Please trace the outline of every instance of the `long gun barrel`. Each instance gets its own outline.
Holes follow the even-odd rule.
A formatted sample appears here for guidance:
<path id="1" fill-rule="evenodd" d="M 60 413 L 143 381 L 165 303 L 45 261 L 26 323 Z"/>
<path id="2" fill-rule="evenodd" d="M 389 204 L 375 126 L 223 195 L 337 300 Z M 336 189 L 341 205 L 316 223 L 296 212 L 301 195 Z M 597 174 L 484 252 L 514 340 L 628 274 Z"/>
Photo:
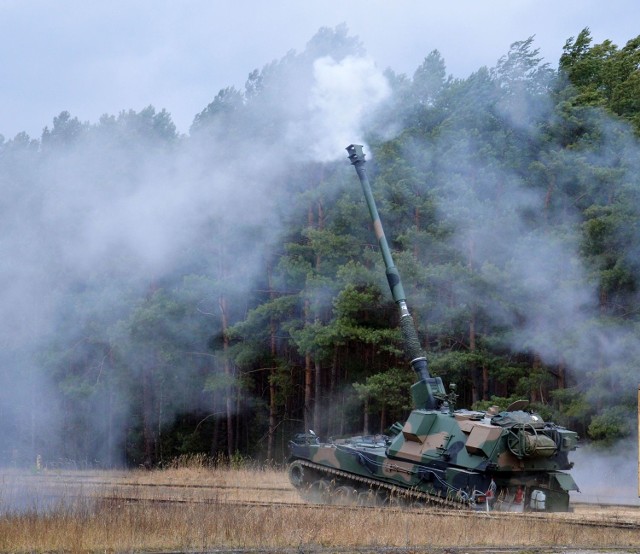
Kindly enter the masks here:
<path id="1" fill-rule="evenodd" d="M 413 319 L 407 307 L 405 294 L 398 271 L 394 264 L 390 249 L 382 226 L 365 168 L 365 156 L 361 145 L 352 144 L 347 147 L 348 156 L 358 175 L 373 224 L 375 234 L 379 245 L 386 269 L 387 280 L 394 300 L 398 306 L 400 314 L 400 323 L 403 336 L 405 353 L 413 369 L 417 373 L 419 380 L 412 389 L 415 406 L 425 407 L 430 409 L 438 407 L 434 393 L 443 394 L 444 389 L 441 379 L 431 377 L 428 370 L 426 355 L 420 344 Z"/>

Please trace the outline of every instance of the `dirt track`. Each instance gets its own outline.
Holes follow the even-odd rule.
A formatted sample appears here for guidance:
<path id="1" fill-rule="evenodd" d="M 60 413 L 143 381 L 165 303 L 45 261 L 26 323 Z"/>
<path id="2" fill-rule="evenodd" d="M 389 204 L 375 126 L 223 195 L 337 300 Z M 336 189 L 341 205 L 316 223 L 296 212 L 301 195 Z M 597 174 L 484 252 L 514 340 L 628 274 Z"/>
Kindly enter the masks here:
<path id="1" fill-rule="evenodd" d="M 284 472 L 268 472 L 266 481 L 258 477 L 252 479 L 230 472 L 215 475 L 182 473 L 160 472 L 85 472 L 68 471 L 31 473 L 10 471 L 0 474 L 0 505 L 5 508 L 18 505 L 41 504 L 48 499 L 58 499 L 83 497 L 174 503 L 222 503 L 226 504 L 300 506 L 307 505 L 289 483 Z M 552 518 L 583 525 L 610 527 L 640 528 L 640 507 L 631 506 L 573 503 L 573 512 L 552 514 L 526 514 L 537 519 Z M 518 518 L 521 514 L 492 514 L 478 513 L 478 517 Z M 344 506 L 333 506 L 332 509 L 351 509 Z M 309 509 L 319 509 L 318 505 L 308 505 Z"/>
<path id="2" fill-rule="evenodd" d="M 38 473 L 0 472 L 0 512 L 34 508 L 43 509 L 77 499 L 90 499 L 98 502 L 137 503 L 143 502 L 170 506 L 181 505 L 189 506 L 210 505 L 217 509 L 223 506 L 236 506 L 238 510 L 278 509 L 283 514 L 295 513 L 304 518 L 315 518 L 319 511 L 329 511 L 335 514 L 367 510 L 359 506 L 330 506 L 304 503 L 290 484 L 284 472 L 272 471 L 257 473 L 248 470 L 236 471 L 183 471 L 89 472 L 65 471 L 45 471 Z M 639 540 L 622 543 L 634 545 L 630 548 L 536 548 L 476 548 L 472 547 L 430 548 L 428 552 L 437 554 L 492 553 L 535 553 L 560 552 L 564 554 L 604 552 L 640 553 L 640 507 L 575 504 L 572 513 L 531 513 L 523 514 L 471 512 L 458 513 L 432 508 L 415 509 L 401 508 L 383 508 L 391 512 L 419 518 L 441 517 L 440 522 L 456 519 L 472 524 L 472 520 L 481 520 L 483 525 L 495 521 L 497 526 L 510 527 L 521 525 L 527 521 L 549 527 L 550 533 L 559 525 L 575 528 L 574 535 L 580 536 L 582 530 L 601 529 L 603 534 L 610 533 L 637 536 Z M 295 552 L 391 552 L 426 552 L 418 548 L 387 548 L 382 546 L 355 548 L 318 548 L 306 546 L 290 551 Z M 264 552 L 268 550 L 248 550 L 235 549 L 223 551 Z M 288 554 L 288 549 L 276 549 L 280 554 Z"/>

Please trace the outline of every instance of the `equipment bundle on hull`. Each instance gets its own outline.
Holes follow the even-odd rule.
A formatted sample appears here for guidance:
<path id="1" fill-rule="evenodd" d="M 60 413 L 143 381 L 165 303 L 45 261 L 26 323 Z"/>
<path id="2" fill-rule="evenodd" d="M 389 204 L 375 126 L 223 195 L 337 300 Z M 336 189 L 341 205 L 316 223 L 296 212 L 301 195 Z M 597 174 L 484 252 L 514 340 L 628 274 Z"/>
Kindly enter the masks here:
<path id="1" fill-rule="evenodd" d="M 517 401 L 504 412 L 480 412 L 455 408 L 456 394 L 454 385 L 446 392 L 441 378 L 429 375 L 426 357 L 420 345 L 414 323 L 407 307 L 405 294 L 382 227 L 364 166 L 365 162 L 362 146 L 352 144 L 346 149 L 359 177 L 381 251 L 392 296 L 398 306 L 406 356 L 419 379 L 411 388 L 414 409 L 405 423 L 393 425 L 389 436 L 357 437 L 323 443 L 312 433 L 298 435 L 290 444 L 289 478 L 293 484 L 308 500 L 333 503 L 433 505 L 466 507 L 475 509 L 510 511 L 569 511 L 569 491 L 579 489 L 570 474 L 564 472 L 572 467 L 567 454 L 577 447 L 577 433 L 543 420 L 538 414 L 526 411 L 527 401 Z"/>

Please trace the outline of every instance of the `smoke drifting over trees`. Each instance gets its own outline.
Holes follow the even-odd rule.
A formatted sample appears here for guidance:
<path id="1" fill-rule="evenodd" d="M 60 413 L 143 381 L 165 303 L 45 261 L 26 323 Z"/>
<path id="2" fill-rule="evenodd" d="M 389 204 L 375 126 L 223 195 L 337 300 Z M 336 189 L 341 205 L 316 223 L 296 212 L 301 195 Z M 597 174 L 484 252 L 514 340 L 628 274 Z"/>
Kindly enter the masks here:
<path id="1" fill-rule="evenodd" d="M 246 454 L 281 459 L 288 436 L 312 423 L 318 432 L 336 434 L 387 425 L 407 409 L 408 391 L 395 391 L 388 378 L 404 367 L 394 317 L 364 206 L 343 149 L 351 142 L 365 143 L 384 222 L 434 371 L 458 385 L 465 404 L 487 405 L 526 396 L 543 413 L 598 441 L 630 435 L 640 352 L 637 336 L 638 224 L 638 109 L 633 107 L 638 55 L 637 39 L 622 49 L 593 47 L 584 32 L 567 43 L 559 73 L 540 61 L 531 38 L 515 44 L 493 68 L 481 68 L 466 80 L 447 78 L 445 61 L 433 51 L 411 77 L 379 69 L 345 27 L 319 30 L 306 47 L 249 74 L 245 89 L 225 88 L 196 116 L 188 136 L 178 135 L 169 113 L 152 108 L 103 116 L 98 123 L 83 123 L 63 111 L 37 141 L 23 134 L 0 144 L 0 179 L 3 189 L 1 290 L 0 457 L 4 463 L 31 464 L 39 453 L 50 464 L 71 462 L 103 466 L 162 463 L 181 453 Z M 602 71 L 583 74 L 588 62 Z M 371 413 L 363 415 L 364 397 Z"/>

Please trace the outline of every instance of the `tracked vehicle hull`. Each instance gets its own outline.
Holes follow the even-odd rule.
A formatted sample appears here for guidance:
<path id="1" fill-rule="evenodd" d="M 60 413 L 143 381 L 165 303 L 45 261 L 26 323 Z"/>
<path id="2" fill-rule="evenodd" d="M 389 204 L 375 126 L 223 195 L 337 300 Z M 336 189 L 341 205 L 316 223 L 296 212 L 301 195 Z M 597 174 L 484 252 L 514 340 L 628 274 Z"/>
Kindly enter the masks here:
<path id="1" fill-rule="evenodd" d="M 398 272 L 389 249 L 364 167 L 364 154 L 360 145 L 350 145 L 347 150 L 360 180 L 384 263 L 390 291 L 398 307 L 406 357 L 419 380 L 410 388 L 414 409 L 404 424 L 397 423 L 392 426 L 389 436 L 356 437 L 322 443 L 313 433 L 298 435 L 290 444 L 289 476 L 292 484 L 309 500 L 324 502 L 374 504 L 425 504 L 476 509 L 514 511 L 569 511 L 569 491 L 578 489 L 570 474 L 564 472 L 572 467 L 567 454 L 578 446 L 576 433 L 544 420 L 537 414 L 526 410 L 528 402 L 517 401 L 504 411 L 491 410 L 487 413 L 454 409 L 457 396 L 454 383 L 447 393 L 441 378 L 429 375 L 426 355 L 421 347 Z"/>
<path id="2" fill-rule="evenodd" d="M 571 467 L 566 454 L 575 447 L 575 433 L 550 423 L 543 423 L 539 416 L 522 411 L 498 413 L 497 419 L 536 419 L 537 429 L 521 424 L 494 422 L 482 413 L 463 410 L 447 413 L 414 410 L 406 423 L 395 436 L 357 437 L 323 443 L 311 435 L 299 435 L 290 445 L 289 475 L 291 482 L 307 500 L 335 503 L 422 505 L 481 510 L 514 511 L 569 511 L 569 491 L 578 489 L 570 474 L 559 470 Z M 412 424 L 423 419 L 433 419 L 431 428 L 425 435 L 417 434 Z"/>

